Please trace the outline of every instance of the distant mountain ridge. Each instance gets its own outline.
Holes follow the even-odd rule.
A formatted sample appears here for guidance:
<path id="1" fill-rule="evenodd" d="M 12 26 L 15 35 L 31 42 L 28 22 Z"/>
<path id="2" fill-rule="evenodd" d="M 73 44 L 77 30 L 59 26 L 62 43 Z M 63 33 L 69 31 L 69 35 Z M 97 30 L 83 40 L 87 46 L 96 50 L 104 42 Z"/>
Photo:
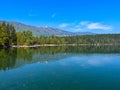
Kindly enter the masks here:
<path id="1" fill-rule="evenodd" d="M 38 36 L 52 36 L 50 35 L 59 36 L 68 36 L 81 35 L 91 35 L 95 33 L 87 32 L 75 32 L 75 33 L 67 31 L 61 30 L 56 28 L 48 27 L 39 27 L 28 25 L 22 23 L 16 22 L 9 22 L 5 21 L 6 23 L 10 23 L 13 24 L 17 32 L 20 32 L 29 30 L 33 32 L 33 35 Z M 0 21 L 0 23 L 2 22 L 4 21 Z"/>

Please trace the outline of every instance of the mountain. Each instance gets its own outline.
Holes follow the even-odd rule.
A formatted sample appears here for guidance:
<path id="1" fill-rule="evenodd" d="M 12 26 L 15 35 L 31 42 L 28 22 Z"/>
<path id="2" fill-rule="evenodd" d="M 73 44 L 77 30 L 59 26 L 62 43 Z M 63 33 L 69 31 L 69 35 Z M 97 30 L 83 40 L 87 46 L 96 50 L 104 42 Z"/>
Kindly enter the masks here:
<path id="1" fill-rule="evenodd" d="M 75 33 L 67 31 L 61 30 L 56 28 L 48 27 L 39 27 L 28 25 L 22 23 L 16 22 L 6 22 L 9 23 L 13 24 L 17 32 L 20 32 L 29 30 L 33 32 L 33 35 L 38 36 L 49 36 L 53 35 L 58 36 L 68 36 L 81 35 L 90 35 L 95 33 L 87 32 L 77 32 Z M 0 22 L 4 22 L 2 21 L 0 21 Z"/>
<path id="2" fill-rule="evenodd" d="M 75 32 L 74 35 L 95 35 L 95 33 L 89 32 Z"/>
<path id="3" fill-rule="evenodd" d="M 30 30 L 32 31 L 34 35 L 39 36 L 49 36 L 54 35 L 59 36 L 63 35 L 62 36 L 68 35 L 72 35 L 73 33 L 65 31 L 59 29 L 48 27 L 38 27 L 27 25 L 21 23 L 15 22 L 11 22 L 14 26 L 17 31 L 21 31 Z"/>

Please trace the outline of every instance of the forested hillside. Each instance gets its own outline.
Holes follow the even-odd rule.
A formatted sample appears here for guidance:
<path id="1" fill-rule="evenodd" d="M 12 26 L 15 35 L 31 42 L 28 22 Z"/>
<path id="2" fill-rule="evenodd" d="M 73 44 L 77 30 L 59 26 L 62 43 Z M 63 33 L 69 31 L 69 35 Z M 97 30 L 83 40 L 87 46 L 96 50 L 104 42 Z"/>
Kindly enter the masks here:
<path id="1" fill-rule="evenodd" d="M 16 32 L 16 31 L 13 25 L 11 24 L 9 24 L 4 22 L 0 24 L 0 46 L 3 47 L 8 47 L 14 45 L 34 45 L 53 44 L 58 45 L 62 44 L 67 45 L 67 44 L 80 45 L 80 44 L 83 45 L 119 45 L 120 43 L 120 34 L 107 34 L 91 35 L 85 35 L 79 36 L 81 35 L 75 36 L 61 36 L 63 37 L 57 36 L 34 36 L 32 32 L 30 31 Z"/>

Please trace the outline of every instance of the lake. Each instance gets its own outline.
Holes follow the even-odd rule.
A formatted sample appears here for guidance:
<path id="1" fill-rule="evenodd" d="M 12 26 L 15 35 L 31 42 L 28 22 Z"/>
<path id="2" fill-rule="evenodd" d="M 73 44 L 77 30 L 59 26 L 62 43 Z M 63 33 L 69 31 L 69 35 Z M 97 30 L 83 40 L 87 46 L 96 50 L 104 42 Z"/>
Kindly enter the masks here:
<path id="1" fill-rule="evenodd" d="M 0 49 L 0 90 L 120 90 L 120 47 L 118 46 L 88 46 L 84 46 L 74 47 L 76 46 L 70 47 L 65 47 L 60 46 L 62 47 L 49 47 L 29 48 L 12 48 L 8 50 L 2 49 Z"/>

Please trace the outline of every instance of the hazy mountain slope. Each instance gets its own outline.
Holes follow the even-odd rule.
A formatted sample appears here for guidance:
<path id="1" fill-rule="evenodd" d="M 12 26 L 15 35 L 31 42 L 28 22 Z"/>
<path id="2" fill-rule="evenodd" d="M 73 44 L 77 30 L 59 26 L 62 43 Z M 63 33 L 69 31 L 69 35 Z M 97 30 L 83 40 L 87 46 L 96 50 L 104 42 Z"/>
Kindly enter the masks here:
<path id="1" fill-rule="evenodd" d="M 58 36 L 67 36 L 80 35 L 86 35 L 87 34 L 88 35 L 93 34 L 95 33 L 87 32 L 77 32 L 75 33 L 62 30 L 56 28 L 46 27 L 40 27 L 32 26 L 24 24 L 17 22 L 8 22 L 12 24 L 13 24 L 17 32 L 18 30 L 20 32 L 29 30 L 32 31 L 35 36 L 49 36 L 53 35 Z M 0 22 L 4 22 L 2 21 L 0 21 Z"/>
<path id="2" fill-rule="evenodd" d="M 32 31 L 34 35 L 39 36 L 49 36 L 54 35 L 59 36 L 72 35 L 75 33 L 64 31 L 59 29 L 48 27 L 38 27 L 27 25 L 20 23 L 15 22 L 11 22 L 14 26 L 17 31 L 21 31 L 30 30 Z"/>

